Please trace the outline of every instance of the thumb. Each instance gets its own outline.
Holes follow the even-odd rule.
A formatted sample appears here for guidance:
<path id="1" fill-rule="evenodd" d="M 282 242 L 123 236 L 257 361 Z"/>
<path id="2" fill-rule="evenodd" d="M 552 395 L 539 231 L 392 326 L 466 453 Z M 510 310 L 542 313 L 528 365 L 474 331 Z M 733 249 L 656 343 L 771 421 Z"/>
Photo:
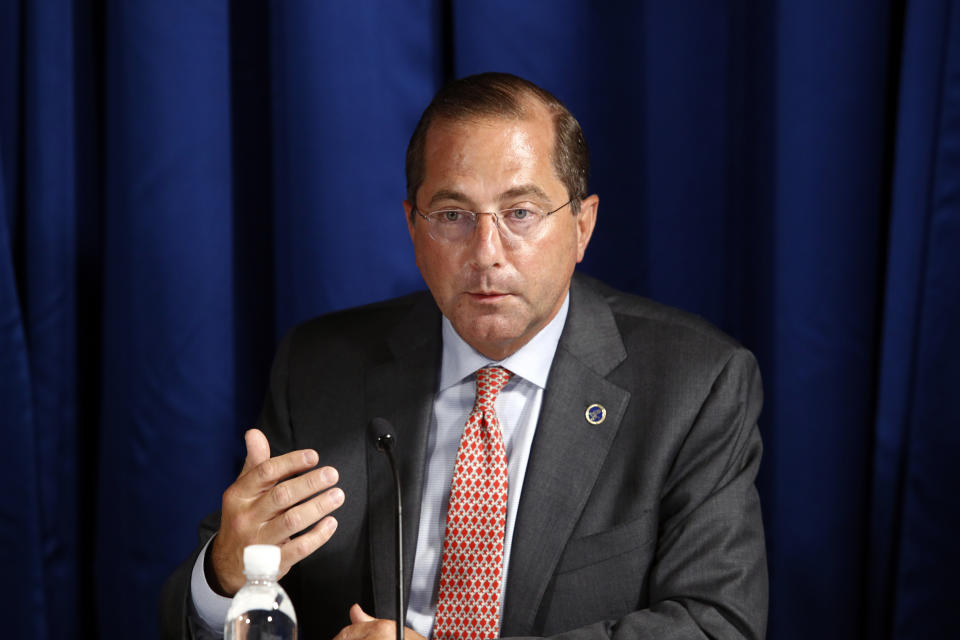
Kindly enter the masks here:
<path id="1" fill-rule="evenodd" d="M 361 608 L 359 604 L 355 604 L 350 608 L 349 615 L 352 624 L 363 622 L 367 622 L 375 620 L 375 618 L 369 615 Z"/>
<path id="2" fill-rule="evenodd" d="M 258 429 L 254 428 L 249 430 L 245 433 L 246 457 L 241 473 L 242 475 L 270 458 L 270 451 L 269 444 L 265 435 Z"/>

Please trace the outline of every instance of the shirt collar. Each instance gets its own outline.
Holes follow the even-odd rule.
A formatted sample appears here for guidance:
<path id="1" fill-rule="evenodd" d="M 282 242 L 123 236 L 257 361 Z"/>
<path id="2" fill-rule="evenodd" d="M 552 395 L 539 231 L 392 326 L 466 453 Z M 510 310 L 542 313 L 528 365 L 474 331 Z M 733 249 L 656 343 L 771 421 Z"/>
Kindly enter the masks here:
<path id="1" fill-rule="evenodd" d="M 567 316 L 569 305 L 569 291 L 555 317 L 527 343 L 516 352 L 501 361 L 493 361 L 477 351 L 462 339 L 444 315 L 442 319 L 442 363 L 439 390 L 443 390 L 458 383 L 479 369 L 488 365 L 501 366 L 544 390 L 555 353 Z"/>

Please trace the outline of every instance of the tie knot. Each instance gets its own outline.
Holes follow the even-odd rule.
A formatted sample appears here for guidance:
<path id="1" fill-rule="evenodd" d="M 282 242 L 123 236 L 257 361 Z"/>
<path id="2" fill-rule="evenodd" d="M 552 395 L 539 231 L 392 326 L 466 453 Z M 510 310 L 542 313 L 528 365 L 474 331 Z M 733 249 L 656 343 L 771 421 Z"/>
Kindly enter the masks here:
<path id="1" fill-rule="evenodd" d="M 497 396 L 512 376 L 510 372 L 502 367 L 497 366 L 495 367 L 484 367 L 476 372 L 476 404 L 478 408 L 489 409 L 493 409 L 493 404 Z"/>

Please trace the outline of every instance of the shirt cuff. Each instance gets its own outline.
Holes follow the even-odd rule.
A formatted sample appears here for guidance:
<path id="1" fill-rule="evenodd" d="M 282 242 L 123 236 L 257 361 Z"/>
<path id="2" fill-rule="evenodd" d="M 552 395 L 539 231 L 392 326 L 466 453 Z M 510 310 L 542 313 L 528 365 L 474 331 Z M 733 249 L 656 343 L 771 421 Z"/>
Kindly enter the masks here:
<path id="1" fill-rule="evenodd" d="M 222 633 L 227 613 L 231 603 L 231 598 L 222 596 L 213 591 L 206 579 L 204 568 L 205 557 L 213 538 L 213 537 L 205 544 L 194 565 L 191 577 L 191 598 L 197 615 L 204 624 L 212 631 Z"/>

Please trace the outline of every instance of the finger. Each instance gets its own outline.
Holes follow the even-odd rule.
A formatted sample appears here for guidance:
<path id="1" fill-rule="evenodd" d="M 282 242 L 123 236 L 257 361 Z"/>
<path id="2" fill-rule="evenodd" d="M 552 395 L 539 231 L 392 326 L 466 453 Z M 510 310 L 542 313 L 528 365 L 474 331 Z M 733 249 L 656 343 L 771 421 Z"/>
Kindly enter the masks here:
<path id="1" fill-rule="evenodd" d="M 259 498 L 253 507 L 254 515 L 262 522 L 266 522 L 282 512 L 311 497 L 327 490 L 336 484 L 339 478 L 337 470 L 331 467 L 323 467 L 276 484 Z M 324 514 L 320 514 L 317 519 L 342 503 L 342 495 L 336 503 L 336 496 L 330 495 L 331 502 L 328 509 Z M 301 529 L 311 524 L 307 523 Z"/>
<path id="2" fill-rule="evenodd" d="M 363 622 L 374 621 L 376 619 L 372 616 L 368 615 L 361 607 L 360 605 L 355 603 L 349 610 L 349 616 L 352 624 Z"/>
<path id="3" fill-rule="evenodd" d="M 270 457 L 270 452 L 269 443 L 265 435 L 258 429 L 254 428 L 246 431 L 244 435 L 246 450 L 246 456 L 244 465 L 241 471 L 241 475 Z"/>
<path id="4" fill-rule="evenodd" d="M 338 487 L 334 487 L 309 500 L 291 507 L 277 514 L 266 522 L 262 529 L 261 537 L 270 540 L 281 540 L 294 535 L 310 527 L 342 505 L 345 497 L 343 490 Z"/>
<path id="5" fill-rule="evenodd" d="M 295 538 L 290 539 L 279 545 L 281 549 L 281 576 L 287 572 L 292 566 L 318 549 L 329 540 L 337 529 L 338 521 L 332 516 L 327 516 L 311 530 Z"/>
<path id="6" fill-rule="evenodd" d="M 309 449 L 295 451 L 263 460 L 251 467 L 237 479 L 236 483 L 239 494 L 250 497 L 269 489 L 278 482 L 299 473 L 309 470 L 316 466 L 318 459 L 316 451 Z"/>

